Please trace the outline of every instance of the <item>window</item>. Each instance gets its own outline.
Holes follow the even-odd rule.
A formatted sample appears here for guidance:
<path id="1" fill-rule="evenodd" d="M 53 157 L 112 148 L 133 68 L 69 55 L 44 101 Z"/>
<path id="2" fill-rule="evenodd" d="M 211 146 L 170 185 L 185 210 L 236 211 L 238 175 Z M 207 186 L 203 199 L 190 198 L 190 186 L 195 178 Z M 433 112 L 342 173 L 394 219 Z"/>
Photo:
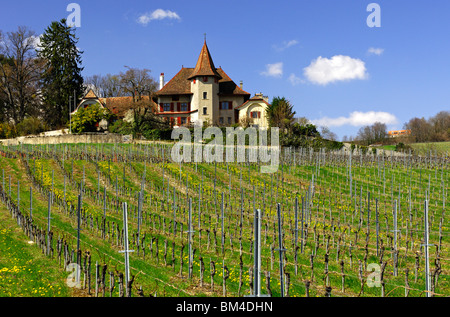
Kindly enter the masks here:
<path id="1" fill-rule="evenodd" d="M 207 92 L 203 92 L 203 99 L 207 99 Z"/>
<path id="2" fill-rule="evenodd" d="M 219 122 L 222 126 L 224 123 L 224 118 L 222 117 L 219 118 Z"/>
<path id="3" fill-rule="evenodd" d="M 227 102 L 220 102 L 220 110 L 231 110 L 232 108 L 232 102 L 225 101 Z"/>
<path id="4" fill-rule="evenodd" d="M 228 124 L 231 125 L 232 123 L 232 118 L 230 117 L 228 117 Z"/>
<path id="5" fill-rule="evenodd" d="M 208 77 L 206 76 L 204 76 L 203 79 L 204 82 L 208 82 Z"/>
<path id="6" fill-rule="evenodd" d="M 170 112 L 171 110 L 171 104 L 169 103 L 165 103 L 164 102 L 163 107 L 164 112 Z"/>
<path id="7" fill-rule="evenodd" d="M 207 107 L 204 107 L 203 110 L 203 115 L 207 115 Z"/>
<path id="8" fill-rule="evenodd" d="M 182 103 L 181 106 L 181 111 L 184 112 L 188 111 L 188 104 L 186 103 Z"/>
<path id="9" fill-rule="evenodd" d="M 254 111 L 256 112 L 251 112 L 250 115 L 251 118 L 256 119 L 260 118 L 260 112 L 258 112 Z"/>
<path id="10" fill-rule="evenodd" d="M 185 117 L 181 117 L 181 121 L 180 119 L 181 125 L 182 125 L 186 124 L 186 120 L 187 121 Z"/>
<path id="11" fill-rule="evenodd" d="M 179 96 L 173 96 L 172 99 L 172 101 L 179 101 Z"/>

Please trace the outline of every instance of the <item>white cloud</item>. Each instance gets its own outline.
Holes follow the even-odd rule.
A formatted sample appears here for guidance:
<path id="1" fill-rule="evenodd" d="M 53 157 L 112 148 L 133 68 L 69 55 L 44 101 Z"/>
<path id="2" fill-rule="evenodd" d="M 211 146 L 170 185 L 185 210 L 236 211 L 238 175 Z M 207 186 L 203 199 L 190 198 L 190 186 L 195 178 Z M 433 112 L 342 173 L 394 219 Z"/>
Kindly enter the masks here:
<path id="1" fill-rule="evenodd" d="M 383 54 L 384 50 L 383 48 L 376 48 L 372 47 L 368 49 L 368 53 L 371 55 L 377 55 L 379 56 Z"/>
<path id="2" fill-rule="evenodd" d="M 27 37 L 27 41 L 31 41 L 31 44 L 35 50 L 38 50 L 41 43 L 41 39 L 43 35 L 44 34 L 40 34 L 42 35 L 36 36 L 33 35 L 28 38 Z"/>
<path id="3" fill-rule="evenodd" d="M 377 122 L 388 124 L 397 124 L 398 122 L 396 116 L 387 112 L 374 112 L 376 111 L 362 112 L 357 111 L 350 113 L 349 117 L 342 117 L 334 118 L 324 117 L 316 120 L 312 120 L 313 123 L 320 126 L 335 127 L 339 127 L 349 125 L 357 127 L 362 126 L 371 125 Z"/>
<path id="4" fill-rule="evenodd" d="M 368 75 L 365 64 L 362 60 L 349 57 L 350 56 L 336 55 L 330 59 L 322 57 L 321 56 L 311 62 L 311 63 L 308 67 L 304 68 L 304 74 L 307 79 L 314 84 L 325 85 L 333 82 L 360 79 L 366 79 Z"/>
<path id="5" fill-rule="evenodd" d="M 288 78 L 289 82 L 294 86 L 296 85 L 304 82 L 304 80 L 299 77 L 298 77 L 293 73 L 292 72 Z"/>
<path id="6" fill-rule="evenodd" d="M 260 73 L 262 74 L 262 75 L 270 77 L 281 77 L 283 74 L 283 63 L 281 62 L 273 64 L 267 64 L 266 67 L 266 71 Z"/>
<path id="7" fill-rule="evenodd" d="M 288 41 L 282 41 L 284 42 L 280 45 L 273 45 L 274 48 L 278 51 L 284 51 L 286 49 L 298 44 L 299 42 L 296 40 L 292 40 Z"/>
<path id="8" fill-rule="evenodd" d="M 143 24 L 141 25 L 146 25 L 152 21 L 155 20 L 172 19 L 179 20 L 181 19 L 179 15 L 175 12 L 169 10 L 157 9 L 155 11 L 141 15 L 138 19 L 138 23 Z"/>

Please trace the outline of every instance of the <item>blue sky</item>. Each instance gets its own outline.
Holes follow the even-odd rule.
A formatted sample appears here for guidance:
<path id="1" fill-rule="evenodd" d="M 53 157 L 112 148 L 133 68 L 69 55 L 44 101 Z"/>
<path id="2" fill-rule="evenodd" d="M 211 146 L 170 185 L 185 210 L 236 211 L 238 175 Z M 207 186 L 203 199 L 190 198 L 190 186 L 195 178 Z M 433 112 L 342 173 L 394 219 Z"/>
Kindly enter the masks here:
<path id="1" fill-rule="evenodd" d="M 413 117 L 430 117 L 443 110 L 450 110 L 450 23 L 448 17 L 450 13 L 450 1 L 396 0 L 383 1 L 347 0 L 249 1 L 244 0 L 212 1 L 148 1 L 139 0 L 119 1 L 64 1 L 58 0 L 42 1 L 28 0 L 3 3 L 0 13 L 0 28 L 3 32 L 14 31 L 20 25 L 28 26 L 39 35 L 53 21 L 68 17 L 67 4 L 74 2 L 81 7 L 81 26 L 76 30 L 82 55 L 84 75 L 115 73 L 123 72 L 126 66 L 150 69 L 156 81 L 162 71 L 168 81 L 183 67 L 194 67 L 202 46 L 205 32 L 215 65 L 222 68 L 237 83 L 244 81 L 244 89 L 252 94 L 261 92 L 271 98 L 282 95 L 291 101 L 298 116 L 305 116 L 320 126 L 326 125 L 341 138 L 345 135 L 354 137 L 360 127 L 378 121 L 386 122 L 389 129 L 401 129 L 404 123 Z M 369 15 L 367 8 L 370 3 L 378 3 L 380 10 L 380 27 L 369 27 L 366 22 Z"/>

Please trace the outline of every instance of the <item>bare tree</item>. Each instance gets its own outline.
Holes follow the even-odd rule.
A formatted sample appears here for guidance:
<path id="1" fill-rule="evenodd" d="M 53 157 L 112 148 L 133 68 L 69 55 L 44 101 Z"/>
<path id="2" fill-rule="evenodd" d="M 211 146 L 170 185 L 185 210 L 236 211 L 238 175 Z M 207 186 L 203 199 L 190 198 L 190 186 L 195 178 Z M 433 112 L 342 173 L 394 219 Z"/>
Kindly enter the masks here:
<path id="1" fill-rule="evenodd" d="M 404 125 L 405 129 L 411 130 L 411 135 L 413 143 L 414 142 L 427 142 L 432 140 L 433 129 L 432 128 L 431 124 L 424 118 L 418 118 L 416 117 L 411 119 Z"/>
<path id="2" fill-rule="evenodd" d="M 122 96 L 122 93 L 120 85 L 120 79 L 118 75 L 114 75 L 108 74 L 102 78 L 102 83 L 101 81 L 102 88 L 104 95 L 105 98 Z"/>
<path id="3" fill-rule="evenodd" d="M 3 112 L 4 118 L 15 123 L 21 122 L 27 116 L 35 116 L 39 114 L 40 94 L 39 80 L 43 69 L 43 63 L 36 55 L 36 34 L 26 27 L 20 26 L 17 31 L 7 33 L 6 37 L 0 40 L 0 92 L 4 107 Z"/>
<path id="4" fill-rule="evenodd" d="M 333 132 L 327 127 L 326 126 L 322 126 L 321 128 L 321 132 L 320 133 L 323 138 L 328 140 L 335 141 L 337 140 L 337 135 Z"/>
<path id="5" fill-rule="evenodd" d="M 104 78 L 100 75 L 91 75 L 93 76 L 86 77 L 84 80 L 84 85 L 85 87 L 88 92 L 91 88 L 97 96 L 101 98 L 105 97 L 104 92 L 103 82 Z"/>
<path id="6" fill-rule="evenodd" d="M 430 124 L 433 126 L 433 141 L 446 141 L 450 140 L 450 112 L 446 111 L 441 111 L 429 120 Z"/>
<path id="7" fill-rule="evenodd" d="M 142 99 L 143 96 L 151 96 L 156 91 L 157 83 L 150 75 L 151 70 L 147 69 L 141 69 L 133 68 L 126 66 L 128 70 L 124 73 L 121 72 L 119 76 L 121 90 L 128 96 L 132 96 L 134 101 L 136 102 Z"/>
<path id="8" fill-rule="evenodd" d="M 364 144 L 368 145 L 379 142 L 383 142 L 385 140 L 387 133 L 387 129 L 386 124 L 378 122 L 376 122 L 373 124 L 374 125 L 361 127 L 358 132 L 357 137 L 360 141 L 364 142 Z"/>
<path id="9" fill-rule="evenodd" d="M 124 93 L 121 87 L 120 79 L 119 75 L 108 74 L 104 76 L 100 75 L 93 75 L 85 78 L 84 82 L 87 90 L 92 89 L 98 97 L 105 98 L 120 97 L 128 94 Z"/>
<path id="10" fill-rule="evenodd" d="M 386 138 L 387 134 L 387 128 L 386 124 L 379 122 L 375 122 L 371 127 L 373 137 L 373 141 L 376 142 L 381 142 Z"/>

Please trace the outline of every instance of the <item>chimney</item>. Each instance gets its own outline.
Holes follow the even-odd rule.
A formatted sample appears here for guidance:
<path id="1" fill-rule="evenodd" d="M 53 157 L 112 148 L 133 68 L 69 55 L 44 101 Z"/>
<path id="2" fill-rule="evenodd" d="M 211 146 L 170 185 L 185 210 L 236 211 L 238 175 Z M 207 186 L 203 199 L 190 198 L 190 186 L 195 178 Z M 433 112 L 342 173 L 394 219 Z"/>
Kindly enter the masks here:
<path id="1" fill-rule="evenodd" d="M 165 81 L 164 77 L 164 73 L 161 73 L 160 80 L 160 90 L 164 87 L 165 83 L 164 81 Z"/>
<path id="2" fill-rule="evenodd" d="M 240 89 L 243 89 L 243 82 L 241 79 L 240 84 Z"/>

